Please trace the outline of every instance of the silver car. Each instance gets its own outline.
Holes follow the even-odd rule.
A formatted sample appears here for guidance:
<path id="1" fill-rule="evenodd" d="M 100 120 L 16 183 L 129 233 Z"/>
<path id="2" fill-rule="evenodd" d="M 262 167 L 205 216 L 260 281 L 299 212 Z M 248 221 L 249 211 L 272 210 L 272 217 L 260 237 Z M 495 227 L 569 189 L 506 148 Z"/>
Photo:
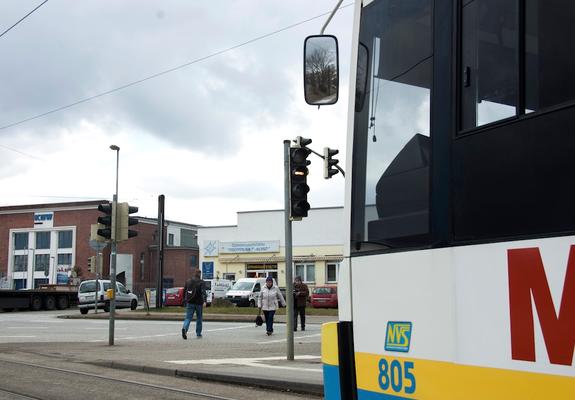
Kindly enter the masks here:
<path id="1" fill-rule="evenodd" d="M 78 304 L 81 314 L 87 314 L 88 310 L 94 309 L 96 304 L 98 308 L 102 308 L 108 313 L 110 309 L 110 300 L 107 292 L 111 287 L 111 282 L 108 280 L 98 280 L 97 301 L 96 300 L 96 280 L 86 280 L 81 283 L 78 292 Z M 135 310 L 138 305 L 138 297 L 132 293 L 120 282 L 116 282 L 116 297 L 115 308 L 128 308 Z"/>

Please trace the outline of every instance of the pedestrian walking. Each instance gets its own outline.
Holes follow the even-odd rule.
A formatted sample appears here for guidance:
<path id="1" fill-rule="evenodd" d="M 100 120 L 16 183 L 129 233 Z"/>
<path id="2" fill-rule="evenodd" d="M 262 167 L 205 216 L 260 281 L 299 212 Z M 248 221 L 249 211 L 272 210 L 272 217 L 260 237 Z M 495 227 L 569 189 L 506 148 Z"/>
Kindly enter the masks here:
<path id="1" fill-rule="evenodd" d="M 309 291 L 308 287 L 302 280 L 300 276 L 296 276 L 294 283 L 294 331 L 297 331 L 297 327 L 298 313 L 300 317 L 301 330 L 305 332 L 305 313 L 307 301 L 309 295 Z"/>
<path id="2" fill-rule="evenodd" d="M 258 306 L 261 312 L 263 309 L 266 325 L 266 333 L 269 337 L 273 332 L 273 322 L 275 313 L 279 305 L 285 307 L 285 301 L 278 287 L 274 285 L 273 278 L 269 275 L 266 279 L 266 283 L 262 290 L 258 299 Z"/>
<path id="3" fill-rule="evenodd" d="M 185 318 L 182 330 L 182 338 L 186 340 L 189 327 L 195 313 L 196 315 L 196 334 L 197 338 L 202 338 L 203 307 L 206 303 L 207 295 L 205 282 L 201 278 L 201 271 L 198 269 L 194 271 L 193 277 L 187 280 L 184 291 L 185 292 L 186 306 L 186 318 Z"/>

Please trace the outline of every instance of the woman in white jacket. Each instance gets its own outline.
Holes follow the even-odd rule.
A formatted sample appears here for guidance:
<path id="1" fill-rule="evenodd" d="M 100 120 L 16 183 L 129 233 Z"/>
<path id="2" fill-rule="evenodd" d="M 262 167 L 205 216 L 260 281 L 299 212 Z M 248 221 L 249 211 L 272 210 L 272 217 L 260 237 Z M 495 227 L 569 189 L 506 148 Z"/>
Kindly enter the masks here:
<path id="1" fill-rule="evenodd" d="M 273 332 L 273 320 L 275 312 L 279 304 L 285 307 L 285 301 L 278 287 L 274 286 L 272 277 L 268 276 L 266 279 L 266 283 L 260 294 L 258 301 L 258 308 L 263 311 L 266 323 L 266 332 L 269 337 Z"/>

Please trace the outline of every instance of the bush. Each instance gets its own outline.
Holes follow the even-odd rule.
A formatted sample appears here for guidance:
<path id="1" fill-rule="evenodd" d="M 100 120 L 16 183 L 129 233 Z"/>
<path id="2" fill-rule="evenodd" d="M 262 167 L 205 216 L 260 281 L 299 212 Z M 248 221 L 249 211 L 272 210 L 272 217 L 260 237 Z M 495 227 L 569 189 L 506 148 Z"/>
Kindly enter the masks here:
<path id="1" fill-rule="evenodd" d="M 214 298 L 211 304 L 212 307 L 235 307 L 233 306 L 235 305 L 225 298 Z"/>

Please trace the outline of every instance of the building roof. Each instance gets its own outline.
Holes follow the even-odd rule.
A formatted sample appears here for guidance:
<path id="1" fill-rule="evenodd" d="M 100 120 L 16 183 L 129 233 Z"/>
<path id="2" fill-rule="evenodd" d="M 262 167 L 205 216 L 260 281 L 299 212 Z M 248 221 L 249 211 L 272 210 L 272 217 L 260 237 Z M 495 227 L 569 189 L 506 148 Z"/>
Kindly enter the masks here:
<path id="1" fill-rule="evenodd" d="M 95 200 L 75 202 L 46 203 L 42 204 L 20 205 L 6 206 L 0 207 L 0 213 L 3 214 L 27 212 L 32 212 L 36 210 L 55 210 L 64 209 L 69 210 L 78 209 L 95 208 L 100 204 L 109 202 L 109 200 Z"/>

